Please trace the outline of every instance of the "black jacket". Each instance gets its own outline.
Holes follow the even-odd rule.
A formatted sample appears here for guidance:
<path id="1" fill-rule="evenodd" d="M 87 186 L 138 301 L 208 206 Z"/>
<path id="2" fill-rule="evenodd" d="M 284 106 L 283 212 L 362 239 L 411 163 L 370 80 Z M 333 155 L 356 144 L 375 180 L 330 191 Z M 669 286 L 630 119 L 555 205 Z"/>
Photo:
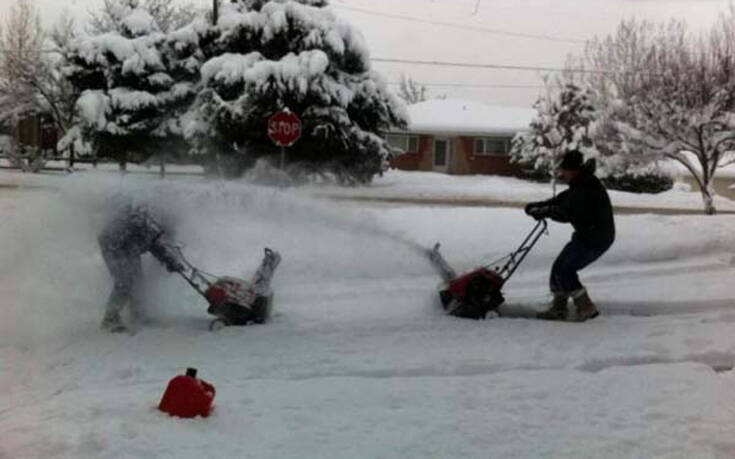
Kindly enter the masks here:
<path id="1" fill-rule="evenodd" d="M 610 246 L 615 238 L 615 228 L 612 207 L 607 191 L 594 174 L 586 170 L 582 170 L 569 184 L 569 188 L 553 198 L 546 201 L 532 203 L 526 206 L 526 212 L 537 218 L 550 218 L 556 221 L 572 224 L 575 230 L 572 240 L 576 240 L 591 248 L 605 248 Z"/>

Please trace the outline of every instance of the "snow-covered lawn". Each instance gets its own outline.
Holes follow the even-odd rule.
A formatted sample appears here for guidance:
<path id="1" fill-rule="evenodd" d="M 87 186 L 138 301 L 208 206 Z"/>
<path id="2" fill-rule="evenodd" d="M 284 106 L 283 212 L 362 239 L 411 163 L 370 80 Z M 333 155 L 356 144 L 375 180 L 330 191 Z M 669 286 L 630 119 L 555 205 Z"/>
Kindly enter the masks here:
<path id="1" fill-rule="evenodd" d="M 582 275 L 604 315 L 583 325 L 507 318 L 475 322 L 443 316 L 434 291 L 439 279 L 419 249 L 441 240 L 444 255 L 459 271 L 506 255 L 534 224 L 517 209 L 413 206 L 376 207 L 303 196 L 303 189 L 277 189 L 191 179 L 161 180 L 143 177 L 82 173 L 65 176 L 18 176 L 21 188 L 0 188 L 0 297 L 3 305 L 0 344 L 0 458 L 106 457 L 197 458 L 350 458 L 627 457 L 726 458 L 735 456 L 735 377 L 730 369 L 735 362 L 735 216 L 675 216 L 635 215 L 617 217 L 618 239 L 611 251 Z M 176 223 L 177 235 L 191 261 L 212 273 L 246 276 L 258 264 L 264 245 L 278 249 L 284 257 L 274 279 L 276 314 L 271 324 L 209 332 L 204 302 L 182 281 L 147 259 L 145 289 L 153 321 L 132 335 L 109 335 L 97 328 L 111 283 L 96 246 L 96 235 L 105 212 L 105 199 L 124 187 L 152 197 Z M 506 312 L 544 307 L 548 268 L 571 231 L 554 223 L 505 288 Z M 209 419 L 172 419 L 155 409 L 169 379 L 191 365 L 217 387 L 216 409 Z M 450 184 L 431 174 L 391 185 L 391 173 L 374 185 L 414 192 L 452 193 Z M 549 190 L 477 179 L 477 189 L 525 200 L 543 197 Z M 0 175 L 0 183 L 9 183 L 16 175 Z"/>
<path id="2" fill-rule="evenodd" d="M 467 201 L 495 201 L 521 203 L 549 198 L 552 194 L 552 184 L 535 183 L 514 178 L 482 175 L 460 176 L 429 172 L 409 172 L 390 169 L 383 177 L 377 177 L 369 187 L 343 188 L 327 187 L 317 192 L 331 196 L 416 200 Z M 641 194 L 611 191 L 610 196 L 614 206 L 639 208 L 686 209 L 699 210 L 703 208 L 701 195 L 684 182 L 677 182 L 672 190 L 658 194 Z M 735 210 L 735 201 L 717 196 L 714 201 L 718 210 Z M 562 190 L 566 186 L 560 184 L 558 189 Z"/>
<path id="3" fill-rule="evenodd" d="M 537 183 L 508 177 L 480 175 L 466 176 L 449 175 L 441 173 L 390 170 L 367 186 L 343 187 L 328 185 L 317 185 L 301 188 L 300 193 L 316 197 L 351 198 L 370 200 L 429 202 L 448 204 L 473 203 L 477 204 L 508 203 L 520 205 L 530 201 L 546 199 L 552 196 L 552 184 Z M 687 183 L 678 180 L 672 190 L 657 194 L 644 194 L 610 191 L 611 200 L 616 207 L 655 209 L 701 210 L 703 206 L 701 195 Z M 0 178 L 0 185 L 59 187 L 68 181 L 65 173 L 25 174 L 15 171 L 4 171 Z M 116 164 L 99 164 L 97 171 L 85 163 L 76 174 L 89 176 L 90 181 L 111 180 L 118 183 L 121 178 Z M 174 179 L 201 182 L 205 180 L 200 166 L 168 165 L 166 170 Z M 154 165 L 148 166 L 128 165 L 128 171 L 135 176 L 158 174 L 158 167 Z M 735 201 L 716 195 L 715 204 L 720 211 L 735 211 Z M 558 184 L 558 191 L 563 190 L 566 185 Z"/>

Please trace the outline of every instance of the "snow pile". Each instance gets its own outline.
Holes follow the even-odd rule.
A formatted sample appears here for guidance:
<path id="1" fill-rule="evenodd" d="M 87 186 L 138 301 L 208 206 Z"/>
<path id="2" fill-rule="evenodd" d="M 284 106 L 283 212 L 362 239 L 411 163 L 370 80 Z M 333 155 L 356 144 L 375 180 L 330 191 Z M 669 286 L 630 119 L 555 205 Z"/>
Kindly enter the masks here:
<path id="1" fill-rule="evenodd" d="M 130 35 L 137 37 L 151 34 L 156 32 L 160 32 L 158 25 L 153 17 L 146 11 L 140 8 L 136 8 L 122 18 L 121 24 Z"/>

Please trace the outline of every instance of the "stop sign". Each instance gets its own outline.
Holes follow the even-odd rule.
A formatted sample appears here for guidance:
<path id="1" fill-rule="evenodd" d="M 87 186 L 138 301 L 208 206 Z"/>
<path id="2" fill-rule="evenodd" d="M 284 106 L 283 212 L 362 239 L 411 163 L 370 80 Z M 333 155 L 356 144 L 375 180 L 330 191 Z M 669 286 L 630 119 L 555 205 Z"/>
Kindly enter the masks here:
<path id="1" fill-rule="evenodd" d="M 275 144 L 282 147 L 287 147 L 292 145 L 301 137 L 301 123 L 299 117 L 291 111 L 283 110 L 272 115 L 268 121 L 268 135 Z"/>

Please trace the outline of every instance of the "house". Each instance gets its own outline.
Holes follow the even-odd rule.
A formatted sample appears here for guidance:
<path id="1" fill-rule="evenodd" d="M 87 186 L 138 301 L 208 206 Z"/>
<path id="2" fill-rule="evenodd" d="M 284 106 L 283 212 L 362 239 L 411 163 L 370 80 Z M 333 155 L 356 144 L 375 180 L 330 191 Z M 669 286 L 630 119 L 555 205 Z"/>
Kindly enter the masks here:
<path id="1" fill-rule="evenodd" d="M 33 114 L 18 121 L 14 128 L 14 137 L 17 144 L 22 148 L 38 149 L 42 151 L 51 152 L 55 157 L 57 147 L 58 135 L 58 131 L 51 116 L 46 114 Z"/>
<path id="2" fill-rule="evenodd" d="M 444 172 L 450 174 L 482 174 L 515 175 L 520 171 L 517 165 L 510 163 L 509 153 L 511 141 L 517 132 L 527 129 L 536 112 L 532 109 L 493 106 L 477 102 L 447 99 L 438 99 L 421 102 L 408 107 L 410 121 L 406 131 L 387 133 L 387 139 L 391 145 L 404 152 L 392 160 L 391 165 L 398 169 Z"/>

